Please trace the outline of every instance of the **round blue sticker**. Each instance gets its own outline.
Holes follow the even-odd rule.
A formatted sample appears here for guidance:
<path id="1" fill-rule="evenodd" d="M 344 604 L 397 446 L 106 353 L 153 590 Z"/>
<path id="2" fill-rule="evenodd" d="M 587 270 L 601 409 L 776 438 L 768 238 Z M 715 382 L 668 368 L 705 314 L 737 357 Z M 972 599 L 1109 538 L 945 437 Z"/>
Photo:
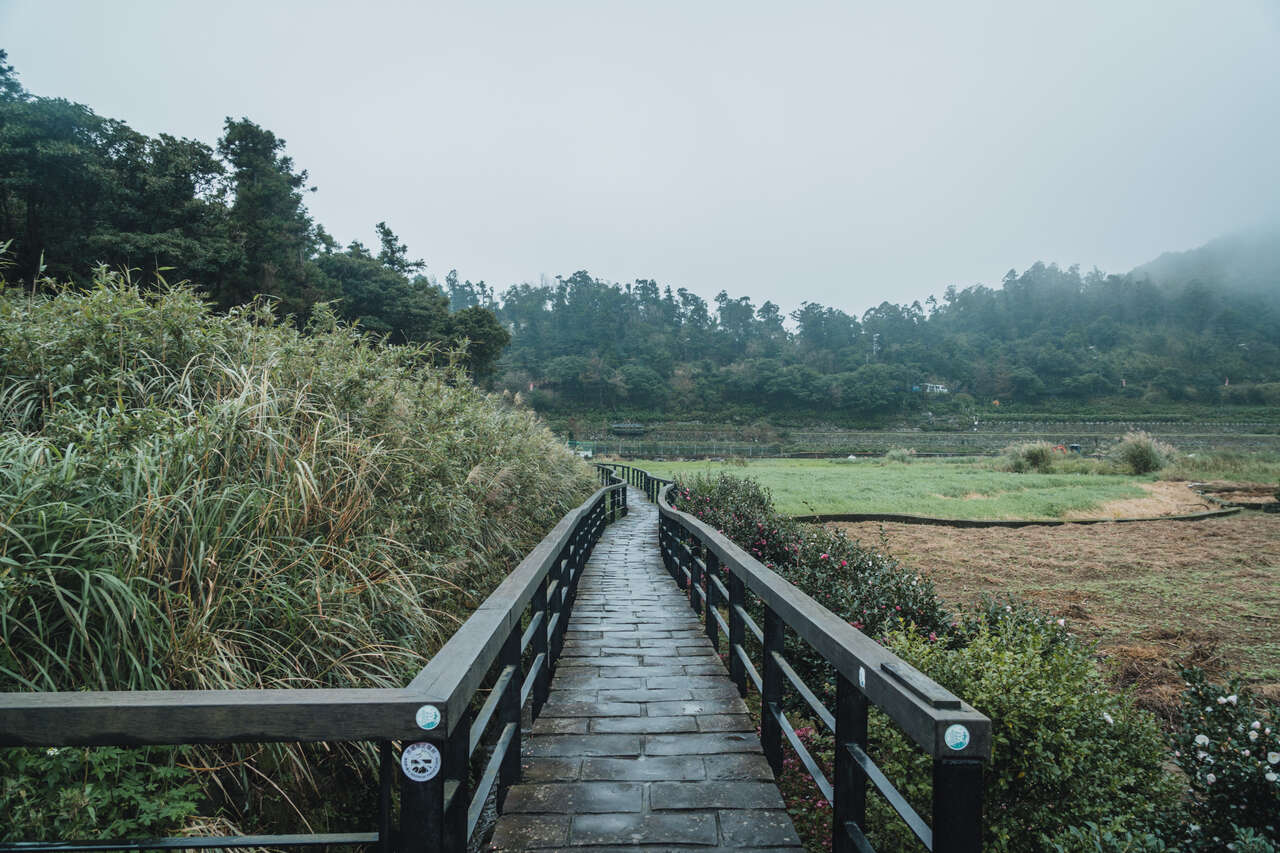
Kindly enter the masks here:
<path id="1" fill-rule="evenodd" d="M 432 705 L 423 705 L 417 710 L 415 718 L 418 726 L 422 729 L 427 730 L 431 730 L 437 727 L 441 720 L 441 714 L 438 708 Z"/>
<path id="2" fill-rule="evenodd" d="M 970 741 L 970 734 L 968 730 L 965 726 L 958 724 L 953 724 L 946 729 L 944 733 L 944 743 L 952 750 L 959 751 L 967 747 Z"/>

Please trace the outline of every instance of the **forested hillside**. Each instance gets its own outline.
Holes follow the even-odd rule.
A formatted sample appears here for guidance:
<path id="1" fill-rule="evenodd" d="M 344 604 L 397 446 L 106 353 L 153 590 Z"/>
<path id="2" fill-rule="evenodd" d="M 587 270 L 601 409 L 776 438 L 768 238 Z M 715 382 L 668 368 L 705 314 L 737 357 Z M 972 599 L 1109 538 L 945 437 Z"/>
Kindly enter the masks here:
<path id="1" fill-rule="evenodd" d="M 151 138 L 84 106 L 25 93 L 0 51 L 0 242 L 10 241 L 13 284 L 71 279 L 83 283 L 98 263 L 192 281 L 223 311 L 265 294 L 303 322 L 316 302 L 330 302 L 340 317 L 397 343 L 466 342 L 471 376 L 523 394 L 537 409 L 562 415 L 590 410 L 629 419 L 671 416 L 720 420 L 776 416 L 868 426 L 921 410 L 969 412 L 976 407 L 1095 408 L 1119 413 L 1186 406 L 1280 405 L 1280 230 L 1260 230 L 1221 239 L 1191 252 L 1167 254 L 1126 275 L 1037 264 L 1019 273 L 1011 269 L 997 286 L 948 287 L 938 300 L 878 306 L 859 316 L 809 301 L 787 315 L 777 304 L 721 292 L 710 302 L 685 287 L 643 279 L 622 285 L 580 271 L 551 283 L 514 285 L 501 292 L 450 273 L 436 281 L 385 223 L 378 223 L 376 251 L 353 241 L 343 249 L 306 210 L 307 174 L 286 154 L 284 141 L 248 119 L 227 119 L 217 147 L 164 134 Z M 786 293 L 804 296 L 804 281 L 784 282 Z"/>
<path id="2" fill-rule="evenodd" d="M 644 280 L 618 286 L 580 272 L 553 285 L 512 287 L 494 307 L 513 335 L 500 381 L 512 389 L 525 388 L 540 409 L 619 408 L 640 417 L 647 411 L 748 414 L 783 411 L 829 418 L 874 418 L 919 408 L 1001 400 L 1007 403 L 1083 402 L 1106 398 L 1118 408 L 1176 402 L 1280 405 L 1280 277 L 1275 266 L 1249 265 L 1250 257 L 1276 257 L 1280 233 L 1263 231 L 1213 252 L 1214 262 L 1178 263 L 1166 260 L 1124 276 L 1037 263 L 1020 274 L 1011 269 L 999 287 L 948 288 L 941 299 L 903 305 L 886 302 L 858 317 L 815 303 L 804 303 L 787 324 L 779 306 L 721 292 L 711 305 L 693 293 Z M 1243 265 L 1249 274 L 1219 275 Z"/>
<path id="3" fill-rule="evenodd" d="M 285 141 L 250 120 L 228 118 L 217 147 L 164 134 L 150 138 L 117 120 L 101 117 L 82 104 L 26 93 L 0 50 L 0 243 L 11 241 L 10 282 L 29 286 L 35 280 L 87 282 L 97 264 L 139 270 L 142 281 L 167 271 L 196 283 L 221 310 L 248 302 L 261 293 L 278 301 L 278 312 L 305 318 L 316 301 L 331 301 L 342 318 L 398 343 L 453 343 L 468 339 L 467 364 L 480 379 L 490 374 L 508 336 L 488 310 L 477 307 L 450 312 L 448 298 L 422 274 L 425 264 L 412 258 L 387 223 L 377 223 L 380 246 L 374 251 L 355 241 L 342 248 L 305 209 L 308 176 L 285 152 Z"/>

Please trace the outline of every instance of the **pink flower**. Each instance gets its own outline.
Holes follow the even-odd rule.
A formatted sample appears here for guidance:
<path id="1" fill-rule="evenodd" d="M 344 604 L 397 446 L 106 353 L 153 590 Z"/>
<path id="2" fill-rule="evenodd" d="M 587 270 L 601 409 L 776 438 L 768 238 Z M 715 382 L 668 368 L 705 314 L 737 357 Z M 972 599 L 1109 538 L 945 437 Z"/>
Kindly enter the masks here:
<path id="1" fill-rule="evenodd" d="M 820 560 L 824 560 L 829 559 L 829 555 L 826 553 L 824 553 L 820 555 Z"/>

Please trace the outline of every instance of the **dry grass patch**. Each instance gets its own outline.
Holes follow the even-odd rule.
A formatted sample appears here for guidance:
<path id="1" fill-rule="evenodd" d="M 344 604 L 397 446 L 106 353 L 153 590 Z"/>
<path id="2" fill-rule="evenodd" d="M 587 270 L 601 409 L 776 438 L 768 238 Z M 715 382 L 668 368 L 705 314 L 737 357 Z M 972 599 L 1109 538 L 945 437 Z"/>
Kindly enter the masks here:
<path id="1" fill-rule="evenodd" d="M 965 529 L 921 525 L 862 523 L 837 525 L 864 542 L 879 543 L 900 560 L 927 573 L 947 601 L 970 604 L 985 594 L 1011 594 L 1034 602 L 1098 644 L 1106 669 L 1117 686 L 1132 686 L 1144 706 L 1168 714 L 1181 687 L 1178 664 L 1200 664 L 1216 678 L 1231 670 L 1241 672 L 1263 692 L 1280 696 L 1280 515 L 1252 513 L 1196 522 L 1155 521 L 1137 524 Z"/>

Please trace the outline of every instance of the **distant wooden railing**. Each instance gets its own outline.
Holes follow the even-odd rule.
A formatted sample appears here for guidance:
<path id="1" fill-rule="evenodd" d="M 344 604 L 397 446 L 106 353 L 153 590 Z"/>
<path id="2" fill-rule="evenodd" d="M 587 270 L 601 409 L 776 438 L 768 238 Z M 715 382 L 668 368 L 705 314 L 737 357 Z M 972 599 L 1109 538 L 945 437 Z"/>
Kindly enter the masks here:
<path id="1" fill-rule="evenodd" d="M 879 792 L 925 848 L 936 853 L 970 853 L 981 850 L 983 765 L 990 757 L 990 720 L 752 557 L 718 531 L 670 505 L 667 495 L 673 483 L 629 465 L 610 465 L 624 480 L 643 489 L 660 508 L 659 542 L 665 565 L 705 624 L 706 632 L 718 652 L 725 637 L 730 675 L 743 696 L 751 684 L 761 695 L 761 735 L 763 750 L 776 776 L 782 773 L 782 741 L 785 737 L 833 810 L 833 850 L 874 852 L 865 834 L 867 782 Z M 929 826 L 868 755 L 868 708 L 874 704 L 933 760 L 933 826 Z M 784 690 L 789 685 L 835 738 L 834 780 L 828 779 L 783 713 Z M 831 712 L 785 658 L 784 643 L 787 630 L 814 649 L 835 670 L 837 707 Z M 760 651 L 759 665 L 752 661 L 746 642 L 748 632 Z M 751 609 L 763 617 L 761 626 L 751 617 Z"/>
<path id="2" fill-rule="evenodd" d="M 357 833 L 3 843 L 0 851 L 75 851 L 372 845 L 384 853 L 464 852 L 491 792 L 501 802 L 508 788 L 520 778 L 520 714 L 527 701 L 536 719 L 548 695 L 551 673 L 562 647 L 577 586 L 586 561 L 605 526 L 627 512 L 626 485 L 609 471 L 600 471 L 602 487 L 561 521 L 511 572 L 404 689 L 309 689 L 0 693 L 0 747 L 125 746 L 291 742 L 376 742 L 379 750 L 379 814 L 376 832 Z M 392 783 L 400 776 L 400 814 L 392 816 Z M 471 791 L 472 763 L 489 753 L 475 788 Z"/>

